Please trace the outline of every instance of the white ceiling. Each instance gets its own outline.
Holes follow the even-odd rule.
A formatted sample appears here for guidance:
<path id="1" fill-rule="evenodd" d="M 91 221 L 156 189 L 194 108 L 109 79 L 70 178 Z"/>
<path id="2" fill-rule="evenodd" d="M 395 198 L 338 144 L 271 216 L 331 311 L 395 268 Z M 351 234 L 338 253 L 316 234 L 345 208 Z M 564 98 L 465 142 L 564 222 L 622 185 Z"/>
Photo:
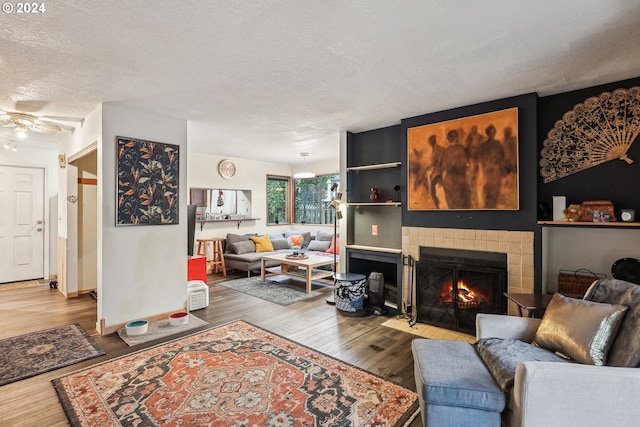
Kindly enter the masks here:
<path id="1" fill-rule="evenodd" d="M 30 111 L 37 115 L 84 118 L 102 102 L 113 102 L 188 120 L 189 151 L 209 152 L 225 156 L 301 163 L 300 152 L 309 152 L 308 163 L 336 156 L 336 134 L 341 131 L 358 132 L 392 125 L 407 117 L 535 91 L 542 96 L 640 76 L 640 0 L 309 0 L 199 1 L 191 0 L 46 0 L 44 14 L 0 14 L 0 109 Z M 11 136 L 0 131 L 0 140 Z"/>

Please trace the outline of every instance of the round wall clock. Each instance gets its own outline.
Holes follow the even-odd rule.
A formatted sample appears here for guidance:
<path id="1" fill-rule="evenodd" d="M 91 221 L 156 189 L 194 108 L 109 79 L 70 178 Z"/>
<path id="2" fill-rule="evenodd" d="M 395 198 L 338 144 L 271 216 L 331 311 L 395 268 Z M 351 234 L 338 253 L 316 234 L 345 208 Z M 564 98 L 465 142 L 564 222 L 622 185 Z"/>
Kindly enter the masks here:
<path id="1" fill-rule="evenodd" d="M 219 163 L 218 168 L 219 173 L 223 178 L 228 179 L 229 179 L 235 175 L 236 171 L 236 167 L 234 163 L 230 160 L 226 159 L 228 160 L 223 160 Z"/>

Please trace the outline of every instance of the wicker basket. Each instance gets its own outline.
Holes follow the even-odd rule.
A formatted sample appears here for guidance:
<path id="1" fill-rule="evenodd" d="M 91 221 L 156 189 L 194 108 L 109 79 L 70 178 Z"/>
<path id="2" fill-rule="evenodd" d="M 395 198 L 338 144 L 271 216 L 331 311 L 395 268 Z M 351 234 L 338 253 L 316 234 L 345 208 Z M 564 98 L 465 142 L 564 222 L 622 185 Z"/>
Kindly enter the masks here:
<path id="1" fill-rule="evenodd" d="M 558 277 L 558 292 L 563 294 L 584 295 L 586 291 L 595 280 L 607 277 L 606 274 L 592 272 L 586 269 L 580 269 L 576 270 L 560 270 Z"/>

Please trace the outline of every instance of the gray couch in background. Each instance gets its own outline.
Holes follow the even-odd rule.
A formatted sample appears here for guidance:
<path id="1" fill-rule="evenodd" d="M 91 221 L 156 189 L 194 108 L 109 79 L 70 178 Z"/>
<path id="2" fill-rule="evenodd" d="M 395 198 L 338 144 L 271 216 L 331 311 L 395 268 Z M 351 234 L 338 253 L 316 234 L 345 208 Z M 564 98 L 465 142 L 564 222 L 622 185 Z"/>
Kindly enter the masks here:
<path id="1" fill-rule="evenodd" d="M 250 236 L 257 236 L 257 234 L 227 234 L 224 244 L 224 255 L 225 265 L 228 270 L 232 270 L 246 271 L 248 276 L 251 276 L 252 272 L 260 273 L 262 257 L 280 253 L 291 253 L 295 251 L 313 253 L 324 256 L 333 256 L 333 254 L 326 252 L 330 247 L 333 236 L 334 235 L 318 230 L 313 237 L 310 232 L 306 232 L 294 230 L 289 230 L 282 234 L 269 234 L 270 240 L 273 247 L 274 251 L 270 252 L 256 252 L 256 245 L 251 241 Z M 292 248 L 287 236 L 303 236 L 303 246 L 299 249 Z M 279 263 L 270 262 L 266 262 L 267 267 L 275 266 Z"/>

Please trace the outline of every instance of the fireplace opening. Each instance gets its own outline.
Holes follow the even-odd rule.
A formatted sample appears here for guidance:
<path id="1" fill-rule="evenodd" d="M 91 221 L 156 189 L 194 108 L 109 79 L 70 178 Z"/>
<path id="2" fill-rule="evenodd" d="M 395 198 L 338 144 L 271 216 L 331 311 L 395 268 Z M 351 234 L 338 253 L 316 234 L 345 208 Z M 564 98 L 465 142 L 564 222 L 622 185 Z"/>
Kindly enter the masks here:
<path id="1" fill-rule="evenodd" d="M 422 322 L 450 329 L 473 333 L 475 329 L 475 318 L 477 313 L 506 314 L 506 305 L 502 294 L 506 291 L 507 263 L 506 254 L 490 252 L 441 248 L 420 247 L 420 259 L 416 265 L 416 320 Z"/>

